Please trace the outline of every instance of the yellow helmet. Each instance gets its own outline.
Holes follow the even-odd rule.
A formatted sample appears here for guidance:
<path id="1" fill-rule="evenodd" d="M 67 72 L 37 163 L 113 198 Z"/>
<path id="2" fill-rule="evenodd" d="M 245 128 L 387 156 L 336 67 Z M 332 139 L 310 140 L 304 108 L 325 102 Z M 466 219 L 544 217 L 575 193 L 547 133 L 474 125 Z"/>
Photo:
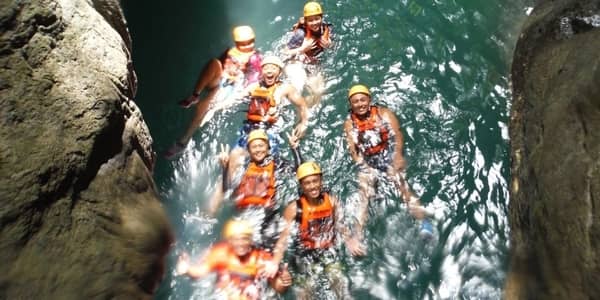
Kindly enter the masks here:
<path id="1" fill-rule="evenodd" d="M 321 170 L 319 166 L 319 165 L 314 162 L 305 162 L 300 165 L 297 170 L 297 178 L 299 181 L 304 178 L 308 176 L 313 175 L 322 174 Z"/>
<path id="2" fill-rule="evenodd" d="M 323 14 L 322 10 L 321 5 L 316 2 L 309 2 L 305 4 L 303 12 L 304 13 L 304 17 L 314 16 L 317 15 L 321 15 Z"/>
<path id="3" fill-rule="evenodd" d="M 249 26 L 243 25 L 245 26 L 238 26 L 233 29 L 233 40 L 236 42 L 244 42 L 249 41 L 255 39 L 255 34 L 252 28 Z"/>
<path id="4" fill-rule="evenodd" d="M 348 93 L 348 98 L 352 97 L 355 94 L 360 93 L 368 95 L 366 96 L 371 96 L 371 95 L 368 88 L 364 85 L 360 84 L 358 84 L 351 87 Z"/>
<path id="5" fill-rule="evenodd" d="M 248 145 L 253 141 L 257 139 L 261 139 L 266 141 L 268 144 L 268 136 L 266 132 L 264 130 L 260 129 L 255 129 L 257 130 L 254 130 L 249 133 L 247 143 Z"/>
<path id="6" fill-rule="evenodd" d="M 222 234 L 223 239 L 228 239 L 234 236 L 244 235 L 248 235 L 253 236 L 253 230 L 252 225 L 248 222 L 244 220 L 229 220 L 225 225 Z"/>
<path id="7" fill-rule="evenodd" d="M 261 63 L 261 67 L 268 64 L 272 64 L 278 66 L 282 70 L 284 65 L 282 61 L 279 57 L 272 55 L 271 56 L 267 56 L 264 58 L 263 59 Z"/>

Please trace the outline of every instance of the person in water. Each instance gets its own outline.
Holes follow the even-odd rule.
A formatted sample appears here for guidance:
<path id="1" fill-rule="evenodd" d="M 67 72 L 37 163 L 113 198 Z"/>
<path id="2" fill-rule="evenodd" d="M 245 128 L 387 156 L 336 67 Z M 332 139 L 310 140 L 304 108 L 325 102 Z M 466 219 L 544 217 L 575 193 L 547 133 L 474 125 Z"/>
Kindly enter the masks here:
<path id="1" fill-rule="evenodd" d="M 374 196 L 378 178 L 382 178 L 382 175 L 392 180 L 396 188 L 400 191 L 403 201 L 407 204 L 409 211 L 416 219 L 421 220 L 421 236 L 430 237 L 433 229 L 431 224 L 426 217 L 433 214 L 420 205 L 420 200 L 411 190 L 403 175 L 405 167 L 405 161 L 403 155 L 403 137 L 398 120 L 392 111 L 384 107 L 371 104 L 371 93 L 366 86 L 359 84 L 351 87 L 348 93 L 348 98 L 350 106 L 350 114 L 344 124 L 344 129 L 349 150 L 352 158 L 359 168 L 360 201 L 356 229 L 358 233 L 362 232 L 368 217 L 368 208 L 369 200 Z"/>
<path id="2" fill-rule="evenodd" d="M 323 17 L 323 11 L 321 5 L 312 1 L 305 4 L 303 11 L 303 15 L 293 27 L 293 33 L 287 44 L 287 48 L 285 54 L 289 55 L 305 63 L 315 63 L 319 55 L 326 49 L 332 47 L 331 32 L 331 24 L 324 22 Z"/>
<path id="3" fill-rule="evenodd" d="M 304 5 L 303 15 L 296 24 L 292 27 L 292 34 L 283 52 L 287 57 L 288 64 L 285 69 L 286 76 L 291 79 L 297 90 L 301 92 L 306 88 L 309 96 L 306 97 L 306 101 L 311 107 L 319 103 L 325 91 L 325 82 L 322 74 L 320 70 L 319 58 L 325 49 L 332 48 L 332 44 L 331 24 L 325 22 L 323 18 L 323 11 L 321 5 L 316 2 L 309 2 Z"/>
<path id="4" fill-rule="evenodd" d="M 285 292 L 292 282 L 291 276 L 285 267 L 280 270 L 273 260 L 272 255 L 268 252 L 255 247 L 252 242 L 253 229 L 250 223 L 244 220 L 230 220 L 225 224 L 222 234 L 224 240 L 212 246 L 200 261 L 193 264 L 187 254 L 180 255 L 175 271 L 179 275 L 186 275 L 195 279 L 201 278 L 211 273 L 216 273 L 216 289 L 225 299 L 260 299 L 264 293 L 261 279 L 267 279 L 271 287 L 279 293 Z"/>
<path id="5" fill-rule="evenodd" d="M 232 186 L 236 178 L 241 178 L 236 182 L 233 194 L 233 200 L 237 213 L 249 220 L 254 220 L 256 227 L 260 228 L 260 234 L 259 243 L 263 248 L 272 250 L 274 243 L 277 239 L 278 232 L 277 203 L 277 191 L 278 181 L 285 173 L 293 173 L 301 160 L 299 152 L 293 147 L 295 165 L 293 166 L 279 157 L 273 157 L 270 153 L 269 139 L 267 133 L 260 128 L 249 133 L 247 141 L 247 149 L 249 153 L 249 161 L 246 165 L 241 176 L 235 176 L 234 171 L 224 175 L 225 182 L 217 190 L 218 195 L 213 196 L 209 209 L 210 215 L 215 215 L 224 197 L 222 186 Z M 229 158 L 228 152 L 224 148 L 218 157 L 225 171 L 227 169 Z"/>
<path id="6" fill-rule="evenodd" d="M 295 270 L 294 281 L 298 286 L 296 295 L 300 299 L 314 299 L 317 294 L 321 292 L 316 285 L 318 277 L 322 276 L 326 278 L 337 299 L 346 299 L 350 297 L 347 282 L 339 258 L 337 243 L 339 237 L 344 241 L 349 252 L 355 256 L 362 256 L 366 254 L 365 248 L 350 232 L 343 222 L 343 211 L 340 201 L 328 192 L 324 190 L 321 169 L 315 162 L 304 162 L 297 168 L 297 178 L 301 187 L 301 195 L 299 199 L 290 203 L 283 211 L 285 224 L 274 251 L 274 260 L 277 264 L 283 260 L 291 231 L 297 232 L 295 252 L 291 259 Z M 295 224 L 297 231 L 291 229 Z"/>
<path id="7" fill-rule="evenodd" d="M 283 125 L 283 120 L 280 115 L 283 108 L 288 102 L 293 104 L 296 109 L 298 117 L 298 121 L 292 132 L 292 137 L 299 140 L 303 137 L 306 131 L 308 122 L 308 109 L 304 99 L 292 85 L 281 81 L 280 78 L 283 66 L 283 62 L 277 56 L 267 56 L 262 60 L 260 80 L 256 83 L 249 86 L 250 94 L 250 99 L 245 121 L 240 131 L 240 136 L 234 148 L 231 150 L 228 169 L 233 172 L 241 166 L 247 154 L 246 150 L 248 135 L 252 130 L 259 129 L 263 129 L 268 133 L 271 153 L 273 155 L 278 155 L 280 130 Z"/>
<path id="8" fill-rule="evenodd" d="M 211 59 L 203 69 L 195 85 L 191 95 L 179 103 L 183 107 L 187 108 L 197 103 L 194 117 L 188 126 L 185 132 L 164 154 L 167 159 L 171 159 L 183 151 L 196 130 L 201 123 L 220 88 L 230 85 L 238 84 L 241 80 L 245 86 L 257 81 L 259 76 L 262 57 L 260 53 L 255 49 L 255 34 L 253 30 L 250 26 L 238 26 L 233 29 L 233 39 L 236 45 L 228 49 L 218 58 Z M 203 98 L 201 100 L 201 93 L 205 91 Z"/>

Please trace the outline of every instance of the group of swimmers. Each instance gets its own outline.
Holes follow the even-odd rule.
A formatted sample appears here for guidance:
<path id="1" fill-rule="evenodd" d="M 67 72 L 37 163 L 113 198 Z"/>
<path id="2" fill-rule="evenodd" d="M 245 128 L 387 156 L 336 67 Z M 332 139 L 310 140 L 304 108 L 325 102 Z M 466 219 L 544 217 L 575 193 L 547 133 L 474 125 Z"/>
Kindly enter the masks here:
<path id="1" fill-rule="evenodd" d="M 366 254 L 363 232 L 368 215 L 369 200 L 375 196 L 377 181 L 383 179 L 391 181 L 400 193 L 412 216 L 421 221 L 420 231 L 426 236 L 432 234 L 431 212 L 423 207 L 404 179 L 403 137 L 396 115 L 387 108 L 373 105 L 369 88 L 360 84 L 351 87 L 347 95 L 350 113 L 343 126 L 350 154 L 358 169 L 360 203 L 356 220 L 352 227 L 344 223 L 342 202 L 324 188 L 321 167 L 314 161 L 303 162 L 298 146 L 306 131 L 308 123 L 308 106 L 301 90 L 290 83 L 281 82 L 280 77 L 284 71 L 284 62 L 277 56 L 262 56 L 254 47 L 255 34 L 250 26 L 237 26 L 233 31 L 235 46 L 228 50 L 218 59 L 211 60 L 203 70 L 191 95 L 179 104 L 186 107 L 196 104 L 196 113 L 185 134 L 167 151 L 166 156 L 171 157 L 182 151 L 214 103 L 216 94 L 228 85 L 243 82 L 248 106 L 244 125 L 240 131 L 240 137 L 231 151 L 223 145 L 218 156 L 223 169 L 222 180 L 210 202 L 209 213 L 215 215 L 225 197 L 232 197 L 237 216 L 226 222 L 222 234 L 223 241 L 216 244 L 197 262 L 192 263 L 187 255 L 180 255 L 176 270 L 178 274 L 199 278 L 211 273 L 217 273 L 217 289 L 225 299 L 256 299 L 264 296 L 266 282 L 278 293 L 283 293 L 293 284 L 298 299 L 314 299 L 320 291 L 314 276 L 325 277 L 337 299 L 351 298 L 338 255 L 338 241 L 343 241 L 351 256 L 362 256 Z M 317 2 L 309 2 L 304 6 L 303 15 L 293 28 L 293 34 L 284 52 L 287 64 L 300 63 L 308 69 L 318 64 L 320 54 L 332 46 L 331 25 L 323 21 L 323 9 Z M 294 160 L 293 165 L 279 156 L 280 114 L 285 99 L 296 107 L 298 121 L 287 137 Z M 277 198 L 278 188 L 277 179 L 294 172 L 301 191 L 297 200 L 289 202 L 280 212 Z M 296 241 L 293 253 L 285 258 L 290 238 Z"/>

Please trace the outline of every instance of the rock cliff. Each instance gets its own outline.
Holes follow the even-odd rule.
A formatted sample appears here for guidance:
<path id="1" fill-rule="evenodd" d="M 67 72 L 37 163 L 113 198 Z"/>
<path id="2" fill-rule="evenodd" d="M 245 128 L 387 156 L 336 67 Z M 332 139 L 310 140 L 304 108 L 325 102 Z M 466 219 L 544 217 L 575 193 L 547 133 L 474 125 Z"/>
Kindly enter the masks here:
<path id="1" fill-rule="evenodd" d="M 137 82 L 130 57 L 131 41 L 118 0 L 0 0 L 0 66 L 0 200 L 0 299 L 68 299 L 113 298 L 135 299 L 151 297 L 163 271 L 163 261 L 172 239 L 171 229 L 158 197 L 151 175 L 154 157 L 151 147 L 152 140 L 138 108 L 133 101 Z"/>
<path id="2" fill-rule="evenodd" d="M 512 254 L 511 270 L 507 279 L 505 295 L 507 299 L 600 299 L 600 178 L 600 1 L 539 1 L 526 22 L 517 44 L 512 67 L 513 99 L 511 116 L 512 178 L 510 212 Z"/>

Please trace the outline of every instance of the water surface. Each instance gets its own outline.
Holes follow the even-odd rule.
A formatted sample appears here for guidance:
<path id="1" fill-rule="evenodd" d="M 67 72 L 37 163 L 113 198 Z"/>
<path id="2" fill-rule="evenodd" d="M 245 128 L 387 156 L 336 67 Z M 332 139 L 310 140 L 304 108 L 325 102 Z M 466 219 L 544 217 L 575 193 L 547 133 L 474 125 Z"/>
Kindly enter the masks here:
<path id="1" fill-rule="evenodd" d="M 509 114 L 509 66 L 518 30 L 528 7 L 527 1 L 420 1 L 396 0 L 360 1 L 322 1 L 328 21 L 334 24 L 336 47 L 326 55 L 323 62 L 327 91 L 322 102 L 311 110 L 310 128 L 301 146 L 305 158 L 319 161 L 325 170 L 324 180 L 347 204 L 350 212 L 356 189 L 355 174 L 342 137 L 342 126 L 349 108 L 345 99 L 349 86 L 359 82 L 370 86 L 375 101 L 392 109 L 400 120 L 405 140 L 405 157 L 408 163 L 407 179 L 424 203 L 437 208 L 436 240 L 426 243 L 418 239 L 416 225 L 390 189 L 382 188 L 382 200 L 373 205 L 368 230 L 369 256 L 359 260 L 344 257 L 353 292 L 358 299 L 500 299 L 507 267 L 509 242 L 507 218 L 509 163 L 507 122 Z M 163 151 L 182 133 L 194 111 L 178 108 L 176 102 L 189 95 L 204 63 L 230 46 L 230 31 L 234 25 L 247 24 L 255 28 L 258 46 L 263 52 L 277 49 L 302 10 L 303 1 L 260 0 L 180 1 L 175 5 L 160 1 L 124 2 L 125 10 L 133 39 L 134 64 L 140 81 L 136 99 L 150 128 L 156 151 Z M 162 199 L 176 231 L 177 241 L 170 256 L 170 269 L 156 295 L 157 299 L 204 299 L 210 295 L 210 280 L 193 281 L 173 276 L 176 254 L 184 250 L 198 255 L 216 241 L 227 210 L 216 219 L 206 217 L 206 205 L 220 171 L 214 156 L 221 142 L 230 143 L 235 140 L 243 113 L 234 112 L 218 115 L 195 135 L 187 151 L 176 161 L 158 160 L 154 176 Z"/>

